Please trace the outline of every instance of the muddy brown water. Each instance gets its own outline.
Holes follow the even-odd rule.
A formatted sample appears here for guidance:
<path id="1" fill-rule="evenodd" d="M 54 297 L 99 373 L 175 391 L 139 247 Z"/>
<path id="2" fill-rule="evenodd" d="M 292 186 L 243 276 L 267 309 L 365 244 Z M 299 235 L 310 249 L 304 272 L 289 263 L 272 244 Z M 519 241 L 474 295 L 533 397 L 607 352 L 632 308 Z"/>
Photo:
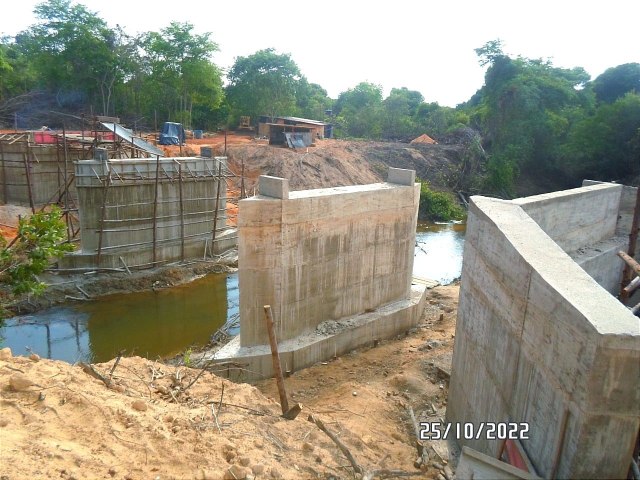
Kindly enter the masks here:
<path id="1" fill-rule="evenodd" d="M 105 296 L 93 301 L 81 304 L 76 303 L 47 309 L 33 314 L 6 319 L 0 331 L 0 347 L 11 347 L 13 354 L 24 355 L 32 351 L 43 357 L 73 362 L 80 361 L 103 362 L 114 358 L 120 350 L 125 350 L 127 355 L 137 355 L 152 359 L 171 356 L 184 352 L 191 347 L 205 345 L 213 333 L 238 311 L 238 289 L 237 274 L 211 274 L 185 285 L 154 291 Z"/>
<path id="2" fill-rule="evenodd" d="M 33 351 L 42 357 L 73 362 L 81 361 L 102 362 L 112 359 L 123 349 L 127 355 L 137 355 L 152 359 L 169 357 L 186 351 L 192 347 L 206 345 L 213 333 L 238 313 L 239 298 L 237 274 L 211 274 L 185 285 L 148 292 L 111 295 L 87 303 L 62 305 L 32 314 L 6 319 L 0 330 L 0 347 L 10 347 L 15 355 L 27 355 Z M 464 224 L 438 224 L 419 222 L 417 229 L 413 274 L 447 284 L 460 276 L 465 228 Z"/>

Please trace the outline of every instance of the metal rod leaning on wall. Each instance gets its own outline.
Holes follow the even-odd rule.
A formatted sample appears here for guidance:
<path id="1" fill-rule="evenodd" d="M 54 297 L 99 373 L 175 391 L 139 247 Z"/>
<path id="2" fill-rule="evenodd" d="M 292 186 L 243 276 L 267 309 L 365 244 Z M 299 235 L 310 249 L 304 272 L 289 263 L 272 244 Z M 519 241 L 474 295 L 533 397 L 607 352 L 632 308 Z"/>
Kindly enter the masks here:
<path id="1" fill-rule="evenodd" d="M 160 156 L 156 154 L 156 168 L 155 183 L 154 196 L 153 219 L 153 263 L 155 264 L 157 260 L 157 216 L 158 200 L 159 180 Z"/>
<path id="2" fill-rule="evenodd" d="M 213 250 L 216 239 L 217 221 L 219 210 L 220 192 L 222 179 L 221 174 L 222 176 L 222 163 L 223 162 L 219 161 L 218 170 L 218 179 L 216 185 L 216 197 L 214 213 L 213 221 L 212 236 L 211 252 L 213 256 Z"/>
<path id="3" fill-rule="evenodd" d="M 181 248 L 181 261 L 184 262 L 185 258 L 185 232 L 184 213 L 183 190 L 182 165 L 178 161 L 178 170 L 179 178 L 178 182 L 179 190 L 179 197 L 180 219 L 180 226 Z"/>
<path id="4" fill-rule="evenodd" d="M 106 205 L 108 193 L 111 182 L 111 176 L 109 170 L 107 173 L 107 178 L 105 182 L 103 193 L 100 228 L 98 238 L 97 261 L 97 267 L 100 268 L 102 249 L 104 224 L 106 215 Z M 108 163 L 107 164 L 107 168 L 109 168 Z"/>

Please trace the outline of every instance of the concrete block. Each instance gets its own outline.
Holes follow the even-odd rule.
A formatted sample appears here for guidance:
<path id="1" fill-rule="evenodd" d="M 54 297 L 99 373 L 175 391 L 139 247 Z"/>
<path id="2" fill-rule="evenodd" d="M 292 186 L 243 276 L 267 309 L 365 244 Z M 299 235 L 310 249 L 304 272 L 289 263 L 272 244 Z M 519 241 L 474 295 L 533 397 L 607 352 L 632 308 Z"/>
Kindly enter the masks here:
<path id="1" fill-rule="evenodd" d="M 412 186 L 415 184 L 415 170 L 402 169 L 390 167 L 388 171 L 388 177 L 387 181 L 390 183 Z"/>
<path id="2" fill-rule="evenodd" d="M 271 176 L 261 175 L 259 178 L 258 190 L 260 195 L 282 199 L 289 199 L 289 186 L 288 179 L 280 178 Z"/>
<path id="3" fill-rule="evenodd" d="M 245 264 L 249 270 L 269 267 L 279 278 L 274 295 L 281 308 L 289 326 L 284 333 L 284 339 L 290 339 L 302 332 L 313 330 L 321 321 L 349 316 L 410 296 L 410 290 L 418 197 L 416 187 L 385 184 L 375 184 L 291 192 L 288 199 L 277 200 L 262 196 L 241 201 L 239 212 L 239 255 L 240 279 L 250 290 L 247 299 L 259 295 L 262 283 L 266 281 L 260 273 L 260 281 L 246 280 L 242 273 Z M 248 327 L 242 334 L 242 346 L 254 345 L 263 338 L 261 328 Z M 255 306 L 247 305 L 247 315 L 255 319 Z M 241 294 L 240 310 L 242 319 L 245 308 Z M 313 308 L 302 304 L 305 300 L 313 303 Z M 316 302 L 320 296 L 324 301 Z"/>

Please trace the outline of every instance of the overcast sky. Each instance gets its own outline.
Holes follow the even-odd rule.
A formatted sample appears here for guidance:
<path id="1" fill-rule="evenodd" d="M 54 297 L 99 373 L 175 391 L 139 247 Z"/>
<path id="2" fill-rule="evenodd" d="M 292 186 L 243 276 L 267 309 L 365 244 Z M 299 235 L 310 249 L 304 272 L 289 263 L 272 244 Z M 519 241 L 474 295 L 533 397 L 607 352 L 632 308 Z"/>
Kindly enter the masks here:
<path id="1" fill-rule="evenodd" d="M 608 68 L 630 62 L 640 62 L 640 0 L 612 0 L 597 3 L 571 0 L 505 1 L 490 0 L 390 1 L 383 2 L 336 0 L 273 2 L 246 0 L 165 2 L 138 0 L 85 0 L 80 2 L 113 26 L 119 23 L 129 34 L 160 29 L 168 25 L 171 20 L 192 22 L 197 33 L 210 32 L 221 50 L 212 59 L 223 69 L 230 67 L 237 56 L 247 56 L 261 49 L 272 47 L 279 53 L 289 53 L 310 82 L 321 84 L 332 98 L 363 81 L 382 85 L 385 97 L 392 87 L 404 87 L 421 92 L 427 101 L 452 106 L 468 100 L 483 83 L 484 71 L 478 64 L 474 50 L 492 39 L 502 39 L 506 53 L 531 58 L 550 59 L 555 66 L 569 68 L 581 65 L 594 78 Z M 0 21 L 0 33 L 12 35 L 36 22 L 32 12 L 39 0 L 18 0 L 4 6 Z"/>

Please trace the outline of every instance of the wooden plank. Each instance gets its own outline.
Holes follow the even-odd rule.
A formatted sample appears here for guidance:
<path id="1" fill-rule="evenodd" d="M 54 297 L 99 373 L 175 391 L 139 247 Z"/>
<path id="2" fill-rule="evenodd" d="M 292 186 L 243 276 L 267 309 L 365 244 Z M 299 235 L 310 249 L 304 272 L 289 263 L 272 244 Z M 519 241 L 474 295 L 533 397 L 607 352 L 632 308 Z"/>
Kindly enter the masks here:
<path id="1" fill-rule="evenodd" d="M 412 283 L 415 284 L 424 285 L 429 289 L 435 288 L 435 287 L 440 285 L 440 282 L 430 279 L 424 277 L 414 276 L 412 278 Z"/>

